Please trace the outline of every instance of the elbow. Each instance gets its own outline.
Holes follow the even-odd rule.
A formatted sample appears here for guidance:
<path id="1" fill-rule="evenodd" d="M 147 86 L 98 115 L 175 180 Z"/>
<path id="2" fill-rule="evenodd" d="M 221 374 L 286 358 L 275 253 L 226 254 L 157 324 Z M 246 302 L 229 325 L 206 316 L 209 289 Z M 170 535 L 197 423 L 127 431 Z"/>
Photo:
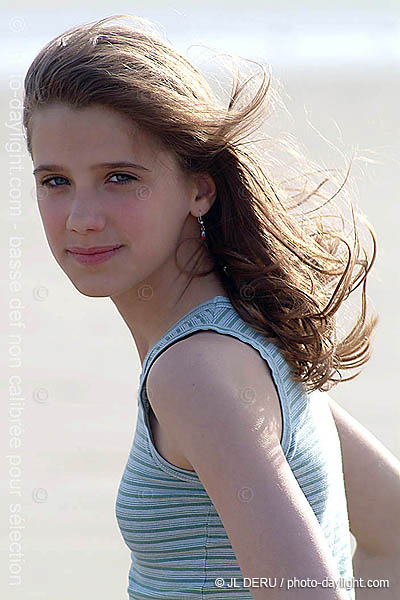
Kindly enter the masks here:
<path id="1" fill-rule="evenodd" d="M 400 552 L 393 549 L 383 554 L 375 552 L 371 552 L 362 547 L 357 545 L 353 558 L 353 566 L 354 576 L 357 580 L 361 578 L 365 580 L 370 579 L 380 580 L 381 582 L 385 582 L 385 587 L 390 587 L 392 595 L 390 598 L 398 598 L 400 591 L 400 579 L 399 575 L 400 567 Z"/>
<path id="2" fill-rule="evenodd" d="M 399 559 L 398 566 L 400 570 L 400 532 L 397 531 L 398 527 L 393 526 L 393 528 L 389 531 L 383 528 L 379 536 L 373 538 L 369 537 L 355 536 L 356 542 L 356 552 L 370 558 Z"/>
<path id="3" fill-rule="evenodd" d="M 381 544 L 379 545 L 364 544 L 357 539 L 357 545 L 353 557 L 353 561 L 354 565 L 358 564 L 364 568 L 368 565 L 393 565 L 399 572 L 400 568 L 400 549 L 398 540 L 394 543 L 389 543 L 386 545 Z"/>

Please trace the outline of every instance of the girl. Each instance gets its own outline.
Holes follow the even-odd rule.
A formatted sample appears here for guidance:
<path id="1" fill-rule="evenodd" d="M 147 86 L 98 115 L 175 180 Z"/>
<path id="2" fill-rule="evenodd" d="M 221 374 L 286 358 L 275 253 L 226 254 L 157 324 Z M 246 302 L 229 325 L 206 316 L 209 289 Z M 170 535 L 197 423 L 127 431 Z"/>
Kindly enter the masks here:
<path id="1" fill-rule="evenodd" d="M 322 216 L 321 185 L 310 191 L 277 182 L 268 171 L 265 159 L 243 141 L 265 117 L 269 81 L 261 64 L 262 83 L 241 105 L 243 86 L 236 80 L 227 107 L 218 99 L 200 72 L 169 46 L 143 19 L 134 27 L 108 23 L 119 15 L 70 29 L 47 44 L 36 57 L 26 75 L 23 119 L 28 150 L 32 158 L 40 213 L 53 256 L 82 295 L 111 298 L 133 336 L 142 366 L 139 386 L 137 428 L 116 498 L 116 518 L 132 558 L 127 591 L 131 600 L 166 599 L 344 600 L 358 598 L 399 597 L 400 525 L 396 509 L 400 500 L 399 463 L 375 438 L 324 393 L 343 379 L 341 371 L 363 365 L 370 356 L 370 339 L 378 316 L 366 318 L 366 280 L 375 258 L 375 235 L 368 225 L 374 244 L 373 259 L 361 258 L 354 210 L 352 231 L 340 230 Z M 362 311 L 350 333 L 340 339 L 335 319 L 339 307 L 362 282 Z M 362 588 L 362 579 L 388 578 L 390 589 Z M 358 542 L 352 562 L 350 530 Z"/>

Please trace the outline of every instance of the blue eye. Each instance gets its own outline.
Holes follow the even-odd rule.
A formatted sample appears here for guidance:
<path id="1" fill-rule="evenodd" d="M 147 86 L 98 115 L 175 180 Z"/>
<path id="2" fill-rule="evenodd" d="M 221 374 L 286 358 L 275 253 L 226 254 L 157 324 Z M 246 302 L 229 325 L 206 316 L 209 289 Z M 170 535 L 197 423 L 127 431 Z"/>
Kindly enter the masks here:
<path id="1" fill-rule="evenodd" d="M 111 176 L 112 177 L 120 177 L 120 176 L 124 177 L 128 177 L 129 179 L 124 181 L 114 182 L 113 183 L 121 184 L 125 184 L 129 183 L 133 180 L 137 180 L 137 178 L 127 173 L 116 173 Z"/>
<path id="2" fill-rule="evenodd" d="M 121 181 L 111 182 L 116 184 L 121 185 L 129 183 L 134 180 L 137 181 L 138 179 L 134 176 L 130 174 L 126 173 L 115 173 L 110 177 L 109 182 L 111 179 L 111 177 L 121 177 L 129 178 Z M 59 176 L 52 176 L 42 181 L 41 185 L 51 187 L 62 187 L 57 184 L 50 184 L 51 181 L 56 180 L 62 180 L 67 181 L 65 177 Z"/>
<path id="3" fill-rule="evenodd" d="M 50 185 L 50 181 L 57 179 L 62 179 L 66 181 L 67 180 L 63 177 L 59 176 L 52 176 L 54 177 L 50 177 L 42 181 L 41 185 L 51 187 L 61 187 L 58 185 Z"/>

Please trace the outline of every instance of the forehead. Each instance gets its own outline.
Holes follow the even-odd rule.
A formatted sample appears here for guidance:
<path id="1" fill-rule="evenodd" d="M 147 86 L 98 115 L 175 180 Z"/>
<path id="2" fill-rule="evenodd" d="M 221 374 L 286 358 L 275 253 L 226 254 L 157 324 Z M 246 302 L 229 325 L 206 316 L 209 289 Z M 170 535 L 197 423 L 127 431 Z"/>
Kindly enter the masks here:
<path id="1" fill-rule="evenodd" d="M 107 160 L 113 160 L 109 153 L 116 154 L 121 158 L 121 154 L 153 163 L 161 161 L 164 165 L 176 166 L 173 153 L 164 148 L 158 138 L 147 131 L 132 119 L 123 114 L 104 106 L 94 105 L 82 108 L 75 108 L 63 103 L 53 103 L 35 110 L 32 116 L 30 127 L 33 157 L 40 161 L 47 160 L 54 162 L 54 154 L 64 157 L 88 154 L 102 156 Z"/>

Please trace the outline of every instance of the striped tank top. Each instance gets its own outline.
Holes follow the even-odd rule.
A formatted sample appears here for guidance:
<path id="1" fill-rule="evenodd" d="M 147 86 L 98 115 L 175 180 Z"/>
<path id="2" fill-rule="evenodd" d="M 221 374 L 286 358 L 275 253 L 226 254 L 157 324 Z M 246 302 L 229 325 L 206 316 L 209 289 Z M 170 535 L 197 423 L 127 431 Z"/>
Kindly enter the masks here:
<path id="1" fill-rule="evenodd" d="M 219 516 L 200 479 L 195 472 L 171 464 L 159 454 L 154 444 L 149 423 L 149 403 L 145 383 L 150 367 L 159 355 L 175 342 L 197 331 L 210 330 L 235 337 L 257 349 L 270 368 L 281 405 L 282 419 L 282 451 L 301 489 L 316 515 L 337 566 L 337 579 L 344 578 L 339 585 L 347 590 L 349 600 L 354 600 L 352 560 L 351 547 L 340 443 L 335 424 L 324 393 L 307 394 L 304 385 L 291 379 L 291 368 L 276 345 L 245 322 L 226 296 L 217 296 L 196 306 L 172 326 L 167 331 L 148 352 L 144 360 L 138 391 L 138 414 L 133 441 L 117 492 L 115 512 L 121 534 L 130 551 L 131 562 L 127 591 L 130 600 L 201 600 L 253 600 L 249 588 L 240 584 L 244 579 L 230 541 Z M 227 587 L 233 577 L 236 587 Z M 269 585 L 274 586 L 274 579 L 270 578 Z"/>

